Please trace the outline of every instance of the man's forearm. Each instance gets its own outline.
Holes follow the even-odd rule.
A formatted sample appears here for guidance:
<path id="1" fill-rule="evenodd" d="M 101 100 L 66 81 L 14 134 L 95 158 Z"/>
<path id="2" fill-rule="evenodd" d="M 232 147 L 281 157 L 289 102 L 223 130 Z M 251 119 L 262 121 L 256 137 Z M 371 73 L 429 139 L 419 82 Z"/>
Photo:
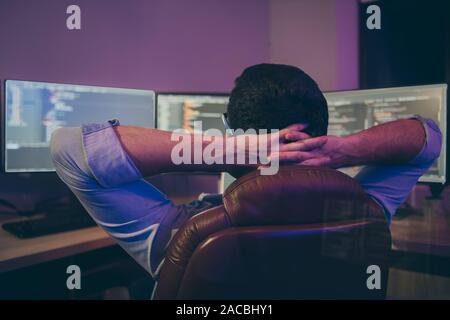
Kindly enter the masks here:
<path id="1" fill-rule="evenodd" d="M 216 145 L 218 149 L 224 146 L 225 141 L 225 137 L 217 137 L 205 138 L 201 135 L 185 134 L 185 139 L 191 142 L 191 151 L 189 156 L 190 160 L 188 163 L 175 164 L 172 158 L 172 151 L 180 141 L 172 140 L 172 133 L 162 130 L 123 126 L 119 126 L 114 128 L 123 147 L 143 176 L 149 176 L 164 172 L 187 171 L 207 171 L 216 172 L 225 170 L 226 166 L 207 165 L 202 160 L 199 164 L 194 157 L 195 148 L 199 146 L 194 145 L 194 139 L 199 139 L 200 145 L 200 152 L 203 152 L 204 148 L 212 143 Z M 217 163 L 227 155 L 223 153 L 217 153 L 214 157 Z"/>
<path id="2" fill-rule="evenodd" d="M 419 120 L 411 119 L 393 121 L 379 125 L 357 133 L 344 137 L 340 150 L 341 157 L 334 159 L 336 166 L 342 167 L 369 164 L 396 164 L 408 162 L 414 158 L 421 150 L 425 142 L 426 134 L 423 125 Z"/>
<path id="3" fill-rule="evenodd" d="M 202 134 L 182 134 L 146 128 L 122 126 L 116 126 L 114 129 L 123 147 L 142 175 L 147 176 L 166 172 L 185 171 L 207 171 L 211 172 L 230 171 L 254 169 L 262 165 L 263 174 L 271 174 L 269 169 L 277 168 L 279 161 L 284 162 L 290 157 L 295 157 L 297 162 L 303 161 L 312 156 L 308 151 L 322 146 L 326 141 L 322 139 L 309 141 L 309 135 L 301 131 L 307 126 L 304 124 L 294 124 L 277 132 L 269 134 L 245 134 L 231 137 L 215 136 L 209 136 Z"/>

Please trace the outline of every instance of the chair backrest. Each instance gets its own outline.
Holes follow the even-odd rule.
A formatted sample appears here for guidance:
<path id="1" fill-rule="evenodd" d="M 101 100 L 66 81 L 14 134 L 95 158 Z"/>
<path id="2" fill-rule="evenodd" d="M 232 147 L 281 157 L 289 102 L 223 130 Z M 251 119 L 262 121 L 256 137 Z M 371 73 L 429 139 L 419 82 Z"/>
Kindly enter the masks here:
<path id="1" fill-rule="evenodd" d="M 193 217 L 177 232 L 168 248 L 154 295 L 154 299 L 269 298 L 384 298 L 386 287 L 388 258 L 391 245 L 390 233 L 383 211 L 353 179 L 333 169 L 302 166 L 282 166 L 277 175 L 263 176 L 258 170 L 248 174 L 235 181 L 223 194 L 223 205 L 206 211 Z M 372 265 L 378 266 L 381 270 L 380 281 L 372 284 L 382 289 L 368 289 L 367 284 L 368 275 L 367 268 Z"/>

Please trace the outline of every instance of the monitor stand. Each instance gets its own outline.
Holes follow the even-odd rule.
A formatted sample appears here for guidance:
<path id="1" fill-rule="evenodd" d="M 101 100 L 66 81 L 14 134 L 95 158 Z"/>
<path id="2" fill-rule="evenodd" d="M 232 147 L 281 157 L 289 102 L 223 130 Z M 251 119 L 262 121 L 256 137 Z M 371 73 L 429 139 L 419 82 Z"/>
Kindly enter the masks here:
<path id="1" fill-rule="evenodd" d="M 431 191 L 431 196 L 427 197 L 427 199 L 441 199 L 441 194 L 444 189 L 445 189 L 446 185 L 445 184 L 435 183 L 434 183 L 429 185 L 430 193 Z"/>

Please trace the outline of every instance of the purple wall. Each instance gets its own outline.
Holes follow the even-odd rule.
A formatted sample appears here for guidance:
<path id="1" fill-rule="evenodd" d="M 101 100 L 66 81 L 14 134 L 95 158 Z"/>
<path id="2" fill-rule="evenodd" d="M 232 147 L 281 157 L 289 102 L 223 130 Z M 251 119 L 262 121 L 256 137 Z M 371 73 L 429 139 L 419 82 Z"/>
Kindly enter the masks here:
<path id="1" fill-rule="evenodd" d="M 37 1 L 13 0 L 0 0 L 0 37 L 2 44 L 0 51 L 0 79 L 11 78 L 141 88 L 149 88 L 168 91 L 229 91 L 235 78 L 245 66 L 268 60 L 268 6 L 266 0 L 191 0 L 187 1 L 163 0 L 41 0 Z M 80 5 L 82 13 L 82 31 L 69 31 L 66 27 L 66 7 L 71 4 Z"/>
<path id="2" fill-rule="evenodd" d="M 335 90 L 355 89 L 359 88 L 359 53 L 358 14 L 358 0 L 336 0 L 336 81 Z"/>
<path id="3" fill-rule="evenodd" d="M 269 0 L 270 58 L 272 62 L 296 65 L 312 76 L 323 90 L 328 91 L 333 90 L 354 89 L 358 87 L 358 0 Z"/>

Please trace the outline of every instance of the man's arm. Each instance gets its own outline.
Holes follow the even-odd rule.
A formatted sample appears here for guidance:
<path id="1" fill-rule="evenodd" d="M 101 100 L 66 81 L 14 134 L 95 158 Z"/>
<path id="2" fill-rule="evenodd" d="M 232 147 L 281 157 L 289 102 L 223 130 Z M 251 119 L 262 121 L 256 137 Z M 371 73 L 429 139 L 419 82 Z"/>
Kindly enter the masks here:
<path id="1" fill-rule="evenodd" d="M 143 176 L 150 176 L 155 174 L 178 171 L 203 171 L 216 172 L 232 170 L 241 167 L 255 168 L 262 164 L 257 153 L 263 144 L 267 147 L 267 156 L 271 155 L 273 145 L 278 144 L 279 148 L 276 154 L 282 162 L 286 160 L 285 155 L 295 155 L 296 159 L 306 160 L 313 156 L 306 151 L 321 147 L 326 142 L 326 138 L 309 139 L 309 135 L 300 131 L 307 127 L 303 124 L 294 124 L 280 131 L 276 134 L 248 135 L 237 137 L 210 136 L 198 134 L 177 134 L 177 138 L 173 138 L 173 133 L 161 130 L 126 126 L 116 126 L 114 129 L 123 147 Z M 172 153 L 181 140 L 190 142 L 190 152 L 188 163 L 175 164 Z M 207 147 L 216 149 L 211 162 L 207 163 L 202 159 L 196 162 L 194 153 L 203 153 Z M 245 164 L 238 164 L 238 154 L 243 154 L 245 158 Z M 248 161 L 251 156 L 257 159 L 257 163 L 252 164 Z"/>
<path id="2" fill-rule="evenodd" d="M 345 137 L 327 136 L 325 144 L 320 148 L 309 151 L 305 157 L 311 157 L 303 162 L 297 158 L 298 151 L 292 154 L 285 154 L 284 158 L 293 162 L 299 162 L 300 164 L 316 166 L 328 166 L 333 168 L 337 168 L 375 164 L 383 164 L 392 165 L 405 163 L 413 159 L 423 148 L 426 137 L 424 127 L 420 121 L 415 119 L 406 119 L 385 123 L 359 132 Z M 324 139 L 324 137 L 310 138 L 311 143 L 319 139 Z"/>

